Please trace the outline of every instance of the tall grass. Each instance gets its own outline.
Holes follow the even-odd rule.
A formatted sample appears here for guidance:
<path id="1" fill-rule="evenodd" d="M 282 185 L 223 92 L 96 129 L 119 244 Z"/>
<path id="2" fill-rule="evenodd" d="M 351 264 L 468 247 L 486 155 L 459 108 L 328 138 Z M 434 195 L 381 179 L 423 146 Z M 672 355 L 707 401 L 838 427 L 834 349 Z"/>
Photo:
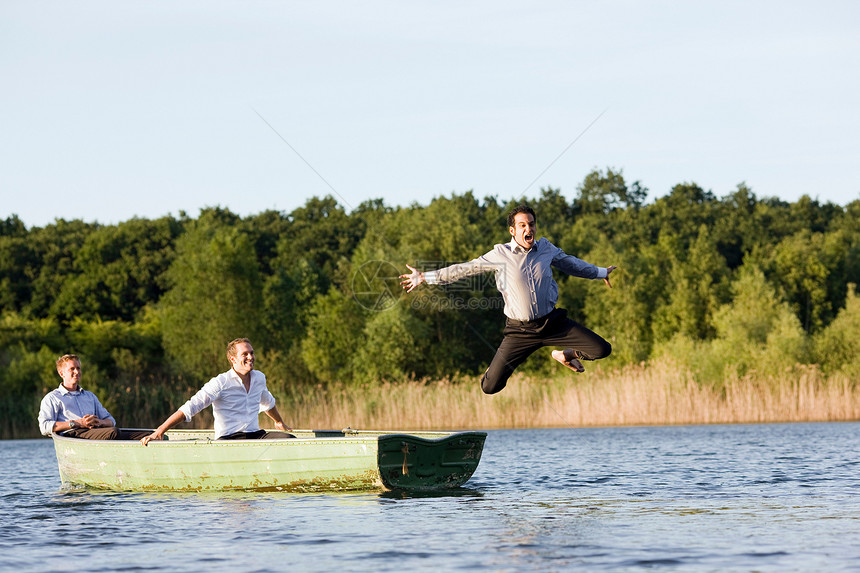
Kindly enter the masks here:
<path id="1" fill-rule="evenodd" d="M 465 383 L 444 380 L 375 385 L 361 388 L 313 388 L 289 392 L 279 400 L 279 409 L 286 420 L 296 427 L 412 430 L 433 429 L 571 427 L 593 426 L 787 422 L 860 420 L 860 386 L 842 376 L 824 377 L 814 368 L 799 366 L 788 369 L 779 378 L 749 376 L 725 381 L 718 389 L 695 383 L 691 374 L 680 370 L 667 360 L 646 366 L 633 366 L 617 371 L 596 370 L 583 375 L 567 374 L 551 379 L 539 379 L 516 374 L 501 393 L 491 396 L 482 393 L 476 380 Z"/>
<path id="2" fill-rule="evenodd" d="M 751 423 L 860 420 L 860 382 L 839 373 L 825 377 L 817 368 L 799 365 L 787 369 L 778 376 L 750 374 L 726 379 L 714 387 L 696 382 L 692 373 L 666 358 L 613 371 L 590 363 L 588 372 L 579 375 L 562 369 L 552 378 L 515 374 L 502 392 L 491 396 L 481 393 L 477 378 L 434 381 L 409 381 L 362 386 L 294 387 L 274 377 L 268 383 L 278 401 L 278 408 L 286 422 L 297 428 L 407 430 L 440 429 L 469 429 Z M 99 391 L 103 402 L 122 427 L 156 427 L 199 389 L 188 380 L 151 378 L 120 381 Z M 8 400 L 0 402 L 1 438 L 37 437 L 38 400 L 12 402 Z M 195 417 L 186 427 L 213 427 L 210 407 Z M 269 418 L 260 414 L 261 426 L 272 427 Z"/>

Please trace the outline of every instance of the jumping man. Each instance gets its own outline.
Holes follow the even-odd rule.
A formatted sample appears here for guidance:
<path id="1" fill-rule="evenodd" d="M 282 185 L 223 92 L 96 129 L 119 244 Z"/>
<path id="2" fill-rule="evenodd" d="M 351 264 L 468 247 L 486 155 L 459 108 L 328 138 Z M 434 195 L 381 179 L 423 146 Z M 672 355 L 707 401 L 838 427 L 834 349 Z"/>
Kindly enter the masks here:
<path id="1" fill-rule="evenodd" d="M 448 284 L 469 276 L 491 271 L 496 274 L 496 284 L 504 300 L 506 320 L 503 339 L 481 381 L 482 390 L 489 395 L 502 390 L 515 369 L 542 346 L 553 346 L 562 348 L 551 353 L 553 358 L 576 372 L 584 372 L 581 360 L 594 360 L 608 357 L 612 346 L 600 336 L 568 317 L 565 309 L 555 308 L 558 297 L 558 286 L 552 276 L 552 266 L 569 275 L 589 279 L 601 279 L 611 288 L 608 276 L 617 266 L 599 267 L 567 254 L 544 238 L 536 240 L 536 215 L 530 207 L 521 205 L 511 211 L 507 219 L 511 242 L 504 244 L 498 244 L 490 251 L 471 261 L 424 273 L 408 265 L 411 274 L 401 275 L 401 284 L 409 293 L 421 284 Z"/>

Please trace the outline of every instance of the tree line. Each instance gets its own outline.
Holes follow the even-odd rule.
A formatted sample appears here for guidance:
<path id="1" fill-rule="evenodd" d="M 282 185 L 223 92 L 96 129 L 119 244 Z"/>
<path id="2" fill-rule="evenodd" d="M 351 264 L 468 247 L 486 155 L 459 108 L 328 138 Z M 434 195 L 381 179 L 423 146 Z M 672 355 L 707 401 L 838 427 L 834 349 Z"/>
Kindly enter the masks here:
<path id="1" fill-rule="evenodd" d="M 134 218 L 115 225 L 62 220 L 29 230 L 14 214 L 0 223 L 0 413 L 8 420 L 0 429 L 6 437 L 34 420 L 40 397 L 59 383 L 53 364 L 58 355 L 73 351 L 83 358 L 85 386 L 106 396 L 106 406 L 139 413 L 144 399 L 147 413 L 159 419 L 179 406 L 171 402 L 227 368 L 223 350 L 228 339 L 245 336 L 253 340 L 260 365 L 277 389 L 479 376 L 502 337 L 503 307 L 491 275 L 404 294 L 398 283 L 407 263 L 428 270 L 480 256 L 496 243 L 509 241 L 505 218 L 511 207 L 525 202 L 537 211 L 538 233 L 573 255 L 601 266 L 618 265 L 611 291 L 600 282 L 557 276 L 560 307 L 613 343 L 613 353 L 606 365 L 623 366 L 670 354 L 702 383 L 718 385 L 727 377 L 762 371 L 773 373 L 798 364 L 860 379 L 860 305 L 853 287 L 860 279 L 860 199 L 844 206 L 803 197 L 794 203 L 756 195 L 744 183 L 722 198 L 692 183 L 677 184 L 668 194 L 648 203 L 647 190 L 639 182 L 627 183 L 620 171 L 608 169 L 589 172 L 569 201 L 559 189 L 544 188 L 536 198 L 477 198 L 471 191 L 437 198 L 426 205 L 390 206 L 376 198 L 348 211 L 332 197 L 315 197 L 290 213 L 267 211 L 244 218 L 218 206 L 202 209 L 197 217 Z M 551 372 L 553 362 L 538 352 L 523 368 L 527 373 Z"/>

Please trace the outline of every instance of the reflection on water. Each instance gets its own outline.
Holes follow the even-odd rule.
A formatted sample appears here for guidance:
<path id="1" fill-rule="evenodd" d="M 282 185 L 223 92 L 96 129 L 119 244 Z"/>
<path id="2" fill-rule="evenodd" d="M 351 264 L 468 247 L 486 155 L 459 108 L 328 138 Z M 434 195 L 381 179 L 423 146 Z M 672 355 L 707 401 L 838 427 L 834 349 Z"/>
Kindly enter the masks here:
<path id="1" fill-rule="evenodd" d="M 412 499 L 446 498 L 465 497 L 480 497 L 484 494 L 479 490 L 467 487 L 459 487 L 445 490 L 431 491 L 416 491 L 412 492 L 406 491 L 385 491 L 379 493 L 379 499 L 385 499 L 401 500 Z"/>
<path id="2" fill-rule="evenodd" d="M 61 488 L 51 440 L 0 441 L 0 464 L 4 471 L 0 495 L 6 527 L 0 528 L 0 569 L 28 571 L 116 570 L 227 571 L 337 571 L 472 570 L 515 571 L 676 569 L 685 571 L 822 570 L 860 569 L 860 458 L 860 424 L 802 424 L 794 425 L 539 430 L 490 432 L 480 467 L 466 487 L 439 493 L 367 492 L 321 493 L 240 492 L 218 493 L 120 493 Z"/>

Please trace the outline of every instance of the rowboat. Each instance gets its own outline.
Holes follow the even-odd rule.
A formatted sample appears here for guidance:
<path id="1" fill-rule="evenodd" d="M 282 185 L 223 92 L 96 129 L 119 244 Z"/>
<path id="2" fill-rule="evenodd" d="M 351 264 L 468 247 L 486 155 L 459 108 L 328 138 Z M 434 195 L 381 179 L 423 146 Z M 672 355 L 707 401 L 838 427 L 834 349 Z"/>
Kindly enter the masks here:
<path id="1" fill-rule="evenodd" d="M 287 491 L 390 490 L 427 491 L 460 487 L 471 478 L 481 458 L 486 433 L 478 431 L 394 433 L 346 429 L 340 430 L 290 430 L 296 438 L 257 440 L 214 440 L 213 430 L 169 430 L 162 441 L 152 441 L 145 447 L 136 441 L 75 439 L 57 434 L 52 435 L 63 485 L 122 491 L 215 491 L 238 490 Z"/>

